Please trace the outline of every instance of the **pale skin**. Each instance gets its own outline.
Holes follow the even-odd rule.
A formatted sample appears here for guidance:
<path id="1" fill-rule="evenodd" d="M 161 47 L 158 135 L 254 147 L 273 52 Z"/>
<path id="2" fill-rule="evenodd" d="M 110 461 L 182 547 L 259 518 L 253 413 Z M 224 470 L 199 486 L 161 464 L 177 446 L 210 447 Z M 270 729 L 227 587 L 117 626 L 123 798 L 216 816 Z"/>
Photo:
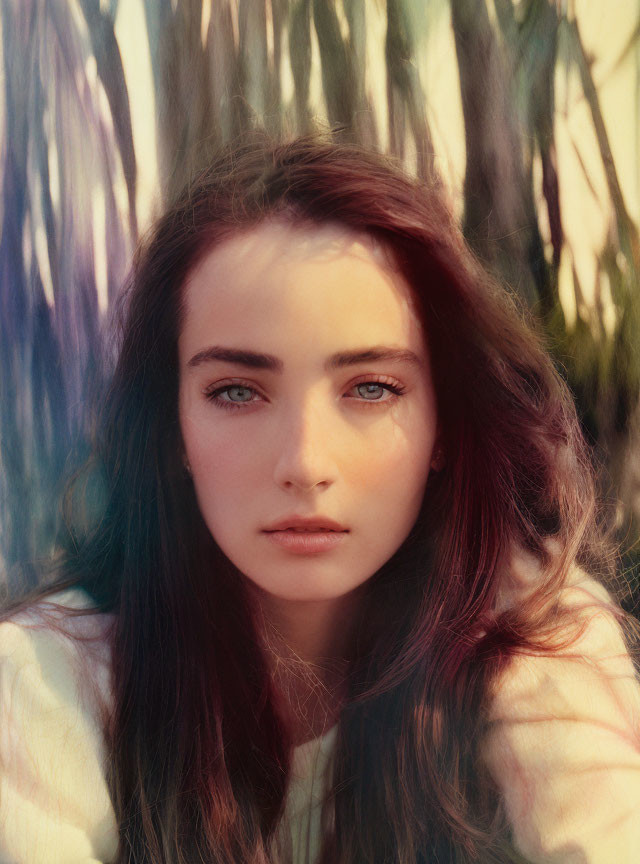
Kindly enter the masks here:
<path id="1" fill-rule="evenodd" d="M 208 253 L 190 275 L 185 286 L 185 313 L 178 344 L 180 370 L 179 415 L 184 446 L 202 516 L 218 545 L 248 581 L 260 611 L 267 651 L 296 744 L 316 736 L 335 721 L 340 705 L 348 642 L 359 612 L 365 583 L 404 542 L 419 513 L 438 430 L 435 398 L 424 331 L 414 310 L 410 288 L 385 251 L 369 237 L 335 224 L 293 226 L 282 221 L 270 220 L 226 240 Z M 275 521 L 292 515 L 333 518 L 346 532 L 338 547 L 318 554 L 295 554 L 272 543 L 264 529 Z M 269 356 L 260 369 L 251 358 L 222 359 L 215 347 Z M 366 349 L 394 349 L 394 355 L 356 357 Z"/>

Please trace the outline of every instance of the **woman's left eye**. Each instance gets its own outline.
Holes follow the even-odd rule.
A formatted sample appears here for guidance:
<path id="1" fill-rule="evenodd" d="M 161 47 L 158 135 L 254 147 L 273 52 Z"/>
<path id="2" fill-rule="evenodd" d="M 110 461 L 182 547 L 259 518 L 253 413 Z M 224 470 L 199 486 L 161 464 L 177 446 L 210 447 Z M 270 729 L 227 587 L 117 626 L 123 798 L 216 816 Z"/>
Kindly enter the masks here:
<path id="1" fill-rule="evenodd" d="M 204 392 L 205 397 L 218 407 L 233 410 L 240 409 L 261 400 L 252 398 L 259 393 L 254 388 L 241 382 L 236 382 L 212 388 L 207 388 Z M 394 400 L 405 392 L 405 388 L 399 384 L 386 381 L 366 380 L 351 385 L 347 392 L 356 390 L 359 396 L 349 397 L 360 403 L 379 404 L 385 404 Z M 385 391 L 389 398 L 383 398 Z"/>
<path id="2" fill-rule="evenodd" d="M 356 389 L 364 402 L 388 402 L 393 400 L 404 393 L 405 389 L 399 385 L 378 381 L 365 381 L 354 384 L 351 389 Z M 389 394 L 389 398 L 381 398 L 385 391 Z"/>

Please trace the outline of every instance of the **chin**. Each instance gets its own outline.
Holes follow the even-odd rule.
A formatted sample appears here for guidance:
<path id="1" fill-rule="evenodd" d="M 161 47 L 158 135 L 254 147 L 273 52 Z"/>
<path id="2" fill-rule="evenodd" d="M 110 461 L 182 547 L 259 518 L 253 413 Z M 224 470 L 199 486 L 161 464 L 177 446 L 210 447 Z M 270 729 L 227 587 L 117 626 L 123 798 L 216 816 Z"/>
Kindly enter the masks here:
<path id="1" fill-rule="evenodd" d="M 262 592 L 275 599 L 285 602 L 324 602 L 337 600 L 346 595 L 342 592 L 333 591 L 319 587 L 310 588 L 306 587 L 302 590 L 296 587 L 288 589 L 271 589 L 261 588 Z"/>

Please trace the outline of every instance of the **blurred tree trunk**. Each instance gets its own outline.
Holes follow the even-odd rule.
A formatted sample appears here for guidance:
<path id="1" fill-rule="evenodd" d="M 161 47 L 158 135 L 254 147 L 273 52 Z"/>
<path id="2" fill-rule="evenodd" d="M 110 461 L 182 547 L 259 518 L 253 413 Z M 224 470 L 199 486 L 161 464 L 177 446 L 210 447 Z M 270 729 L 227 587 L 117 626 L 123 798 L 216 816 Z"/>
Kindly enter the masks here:
<path id="1" fill-rule="evenodd" d="M 136 208 L 136 177 L 137 171 L 128 94 L 119 48 L 115 35 L 112 17 L 101 12 L 99 0 L 79 0 L 87 24 L 98 72 L 108 98 L 122 161 L 123 172 L 127 189 L 129 208 L 129 231 L 134 243 L 138 235 Z"/>
<path id="2" fill-rule="evenodd" d="M 564 241 L 560 208 L 554 129 L 555 117 L 555 80 L 559 18 L 555 3 L 548 0 L 521 0 L 517 20 L 511 0 L 494 0 L 498 19 L 508 61 L 514 72 L 511 99 L 521 131 L 522 158 L 527 187 L 531 190 L 531 198 L 527 205 L 535 208 L 533 197 L 533 164 L 537 148 L 542 168 L 542 187 L 551 235 L 552 259 L 549 266 L 545 259 L 541 243 L 537 246 L 538 238 L 534 240 L 530 265 L 539 296 L 541 315 L 547 320 L 551 314 L 561 314 L 559 303 L 557 281 L 561 252 Z"/>
<path id="3" fill-rule="evenodd" d="M 413 54 L 413 40 L 408 15 L 402 0 L 387 0 L 387 26 L 385 48 L 387 68 L 387 98 L 389 118 L 389 136 L 391 152 L 404 159 L 407 116 L 416 149 L 416 169 L 419 176 L 431 183 L 437 180 L 434 164 L 434 148 L 427 118 L 425 100 Z"/>
<path id="4" fill-rule="evenodd" d="M 27 283 L 23 260 L 23 234 L 26 212 L 28 133 L 28 107 L 25 90 L 21 83 L 28 81 L 33 64 L 35 7 L 34 3 L 24 3 L 19 7 L 7 0 L 2 3 L 2 25 L 5 97 L 5 155 L 2 181 L 3 207 L 0 247 L 0 439 L 2 462 L 0 475 L 3 523 L 2 529 L 3 555 L 7 569 L 19 561 L 29 559 L 31 551 L 30 474 L 25 458 L 24 441 L 24 414 L 28 404 L 22 374 L 27 365 L 29 323 L 27 303 Z"/>
<path id="5" fill-rule="evenodd" d="M 159 170 L 165 200 L 172 200 L 183 187 L 187 179 L 205 159 L 205 154 L 220 141 L 214 137 L 218 128 L 211 99 L 212 92 L 209 83 L 209 62 L 201 36 L 202 0 L 184 0 L 173 7 L 171 0 L 145 0 L 148 34 L 157 41 L 151 47 L 157 119 Z"/>
<path id="6" fill-rule="evenodd" d="M 523 147 L 518 120 L 518 112 L 514 110 L 513 86 L 514 64 L 505 42 L 500 43 L 490 21 L 485 0 L 451 0 L 451 13 L 459 69 L 466 144 L 466 170 L 464 184 L 464 230 L 469 243 L 490 268 L 505 279 L 533 307 L 541 296 L 538 281 L 544 269 L 544 256 L 532 191 L 523 160 Z"/>
<path id="7" fill-rule="evenodd" d="M 356 111 L 354 119 L 354 127 L 356 135 L 356 139 L 366 146 L 374 147 L 378 146 L 378 134 L 374 109 L 369 99 L 366 87 L 367 51 L 367 24 L 365 0 L 343 0 L 345 12 L 349 27 L 349 43 L 352 56 L 352 62 L 355 72 L 355 81 L 356 91 L 355 95 Z"/>
<path id="8" fill-rule="evenodd" d="M 211 109 L 208 136 L 209 148 L 213 149 L 222 143 L 240 137 L 248 122 L 248 107 L 241 96 L 242 88 L 242 69 L 239 56 L 239 36 L 234 28 L 234 16 L 231 0 L 221 0 L 212 4 L 205 51 L 207 56 L 208 69 L 207 78 L 210 91 Z"/>
<path id="9" fill-rule="evenodd" d="M 292 0 L 292 4 L 289 19 L 289 53 L 294 86 L 295 114 L 295 124 L 300 133 L 306 133 L 310 131 L 309 95 L 310 89 L 311 63 L 311 0 Z"/>
<path id="10" fill-rule="evenodd" d="M 357 95 L 356 70 L 352 48 L 348 41 L 343 40 L 334 0 L 313 0 L 313 16 L 320 52 L 323 88 L 329 121 L 333 124 L 345 126 L 349 137 L 355 137 L 354 120 L 357 104 Z"/>

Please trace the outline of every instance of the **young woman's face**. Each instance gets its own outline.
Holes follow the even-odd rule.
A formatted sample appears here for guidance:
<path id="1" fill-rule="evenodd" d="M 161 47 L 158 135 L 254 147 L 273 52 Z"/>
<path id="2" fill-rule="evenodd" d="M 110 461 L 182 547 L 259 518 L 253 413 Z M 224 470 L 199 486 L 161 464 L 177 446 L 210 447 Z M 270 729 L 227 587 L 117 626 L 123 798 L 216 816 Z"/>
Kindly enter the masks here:
<path id="1" fill-rule="evenodd" d="M 182 435 L 202 516 L 218 545 L 237 568 L 262 590 L 283 600 L 326 600 L 343 596 L 368 580 L 401 546 L 419 514 L 436 434 L 436 406 L 424 335 L 413 310 L 409 285 L 390 265 L 381 248 L 368 237 L 334 225 L 293 226 L 269 220 L 257 228 L 227 240 L 211 251 L 191 274 L 185 286 L 185 313 L 179 341 L 179 414 Z M 298 517 L 318 520 L 310 534 L 284 529 Z M 317 530 L 330 519 L 335 532 Z"/>

